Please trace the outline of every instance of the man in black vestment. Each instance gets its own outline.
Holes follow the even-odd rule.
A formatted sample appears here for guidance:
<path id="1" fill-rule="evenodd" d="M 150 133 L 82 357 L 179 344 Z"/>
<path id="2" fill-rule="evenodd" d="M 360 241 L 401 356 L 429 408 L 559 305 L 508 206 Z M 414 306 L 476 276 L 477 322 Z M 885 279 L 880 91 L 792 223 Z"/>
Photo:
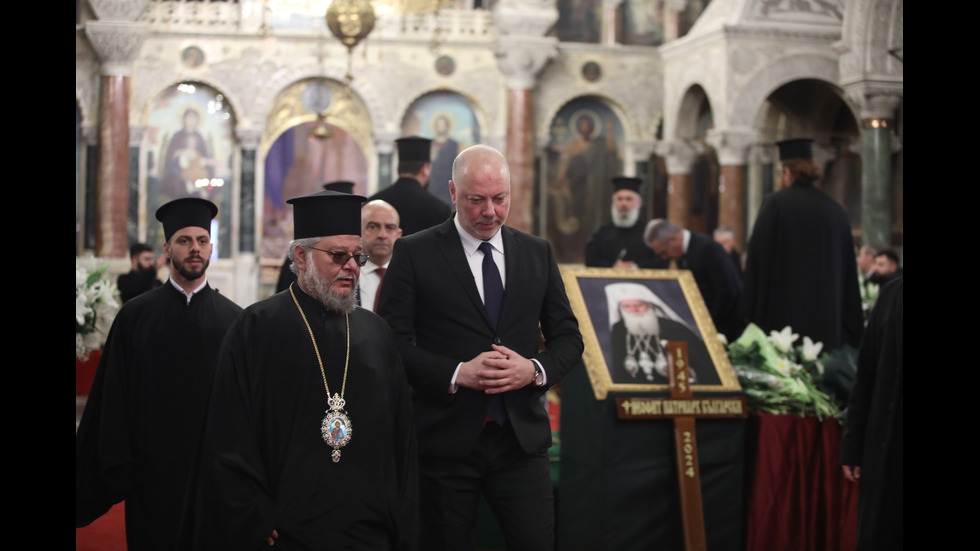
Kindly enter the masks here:
<path id="1" fill-rule="evenodd" d="M 182 198 L 159 207 L 156 216 L 163 224 L 166 241 L 164 249 L 172 264 L 170 281 L 127 302 L 114 320 L 76 437 L 76 527 L 88 524 L 115 503 L 125 500 L 127 544 L 129 549 L 175 549 L 184 495 L 191 475 L 193 458 L 204 417 L 208 392 L 222 338 L 241 308 L 209 287 L 205 275 L 212 249 L 209 227 L 218 207 L 202 198 Z"/>
<path id="2" fill-rule="evenodd" d="M 882 288 L 869 321 L 859 353 L 857 371 L 846 412 L 846 426 L 842 442 L 841 463 L 845 478 L 860 483 L 856 546 L 858 550 L 899 550 L 903 548 L 903 465 L 904 277 L 900 275 Z"/>
<path id="3" fill-rule="evenodd" d="M 298 280 L 285 291 L 250 306 L 231 327 L 222 346 L 203 433 L 199 469 L 183 535 L 194 541 L 185 547 L 203 550 L 243 550 L 265 548 L 267 543 L 283 550 L 402 550 L 415 548 L 417 526 L 417 461 L 411 405 L 404 370 L 390 329 L 380 317 L 356 305 L 355 291 L 360 270 L 368 255 L 362 254 L 360 196 L 326 191 L 293 199 L 295 240 L 290 244 L 290 255 Z"/>
<path id="4" fill-rule="evenodd" d="M 426 551 L 473 549 L 479 495 L 483 495 L 499 521 L 510 550 L 544 551 L 554 548 L 554 499 L 547 451 L 552 442 L 549 417 L 543 399 L 549 387 L 559 382 L 581 360 L 583 341 L 549 242 L 504 225 L 510 208 L 510 173 L 505 157 L 490 146 L 476 145 L 461 152 L 455 161 L 450 191 L 458 213 L 436 227 L 396 240 L 392 259 L 380 292 L 378 310 L 393 329 L 413 393 L 413 403 L 418 431 L 422 522 L 421 545 Z"/>
<path id="5" fill-rule="evenodd" d="M 451 207 L 424 189 L 428 184 L 432 166 L 430 160 L 432 139 L 417 137 L 404 137 L 396 140 L 398 155 L 398 179 L 390 186 L 369 197 L 369 201 L 381 199 L 392 205 L 399 214 L 403 237 L 442 223 L 451 215 Z"/>
<path id="6" fill-rule="evenodd" d="M 717 331 L 725 335 L 729 342 L 738 338 L 743 328 L 738 318 L 738 302 L 741 289 L 741 281 L 724 248 L 709 236 L 683 229 L 665 219 L 656 219 L 649 222 L 644 233 L 644 239 L 654 253 L 668 261 L 676 261 L 677 268 L 691 271 Z"/>
<path id="7" fill-rule="evenodd" d="M 155 259 L 152 247 L 144 243 L 134 243 L 130 248 L 131 269 L 128 273 L 120 275 L 117 280 L 117 286 L 123 304 L 143 293 L 160 286 L 162 284 L 157 278 L 157 270 L 164 264 L 165 256 L 161 255 L 159 260 Z"/>
<path id="8" fill-rule="evenodd" d="M 813 161 L 812 140 L 799 138 L 779 142 L 783 189 L 772 195 L 760 208 L 749 243 L 739 311 L 746 321 L 753 322 L 765 331 L 780 330 L 790 325 L 794 332 L 824 344 L 825 350 L 832 351 L 846 344 L 858 348 L 863 328 L 863 319 L 856 262 L 850 223 L 846 214 L 839 204 L 814 186 L 821 172 Z"/>
<path id="9" fill-rule="evenodd" d="M 618 177 L 611 180 L 614 189 L 611 206 L 611 221 L 599 227 L 590 235 L 586 244 L 585 259 L 586 266 L 591 267 L 636 268 L 666 268 L 668 265 L 650 251 L 643 239 L 643 234 L 646 222 L 641 216 L 643 203 L 641 195 L 642 180 L 630 177 Z"/>

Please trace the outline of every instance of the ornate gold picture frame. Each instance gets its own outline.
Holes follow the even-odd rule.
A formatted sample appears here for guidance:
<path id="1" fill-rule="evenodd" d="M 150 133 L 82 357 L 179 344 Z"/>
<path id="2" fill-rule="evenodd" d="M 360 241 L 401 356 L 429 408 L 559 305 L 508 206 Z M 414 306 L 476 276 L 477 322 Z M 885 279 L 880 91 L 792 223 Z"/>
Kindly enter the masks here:
<path id="1" fill-rule="evenodd" d="M 683 341 L 688 343 L 688 352 L 693 373 L 692 388 L 695 392 L 725 392 L 742 390 L 692 275 L 688 270 L 622 270 L 603 268 L 562 268 L 562 273 L 570 303 L 579 323 L 585 346 L 583 358 L 596 398 L 603 401 L 609 392 L 644 392 L 668 390 L 665 364 L 660 356 L 663 341 Z"/>

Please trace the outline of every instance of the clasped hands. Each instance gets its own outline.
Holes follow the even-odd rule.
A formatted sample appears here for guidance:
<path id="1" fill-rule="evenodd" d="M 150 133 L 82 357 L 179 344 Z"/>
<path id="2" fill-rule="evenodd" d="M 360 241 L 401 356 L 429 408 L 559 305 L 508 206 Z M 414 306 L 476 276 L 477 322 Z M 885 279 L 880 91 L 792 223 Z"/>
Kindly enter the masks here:
<path id="1" fill-rule="evenodd" d="M 533 362 L 510 349 L 504 346 L 493 344 L 491 350 L 480 354 L 473 359 L 462 364 L 457 375 L 456 385 L 484 392 L 488 394 L 497 394 L 521 388 L 531 383 L 535 376 L 535 368 Z"/>

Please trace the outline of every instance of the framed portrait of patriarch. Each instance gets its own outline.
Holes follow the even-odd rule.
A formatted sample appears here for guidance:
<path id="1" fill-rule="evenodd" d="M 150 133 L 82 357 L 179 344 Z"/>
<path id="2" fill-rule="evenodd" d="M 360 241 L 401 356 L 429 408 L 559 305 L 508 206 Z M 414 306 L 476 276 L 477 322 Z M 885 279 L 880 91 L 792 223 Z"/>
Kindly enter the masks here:
<path id="1" fill-rule="evenodd" d="M 607 268 L 563 268 L 562 273 L 571 307 L 579 322 L 585 346 L 583 359 L 597 400 L 604 400 L 609 392 L 669 391 L 665 343 L 679 341 L 686 342 L 690 367 L 692 391 L 737 391 L 741 388 L 691 272 L 687 270 L 623 270 Z"/>

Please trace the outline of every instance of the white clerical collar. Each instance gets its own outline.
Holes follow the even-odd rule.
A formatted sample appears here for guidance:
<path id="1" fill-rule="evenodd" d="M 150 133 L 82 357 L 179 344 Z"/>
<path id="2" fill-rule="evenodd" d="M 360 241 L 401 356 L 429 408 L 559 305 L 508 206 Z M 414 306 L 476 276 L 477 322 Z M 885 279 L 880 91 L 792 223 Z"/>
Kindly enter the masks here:
<path id="1" fill-rule="evenodd" d="M 464 251 L 469 256 L 473 256 L 477 251 L 479 246 L 483 241 L 476 238 L 469 234 L 461 225 L 458 219 L 458 213 L 455 213 L 453 220 L 460 238 Z M 502 255 L 504 253 L 503 242 L 501 232 L 499 229 L 491 239 L 487 240 L 494 249 Z"/>
<path id="2" fill-rule="evenodd" d="M 188 293 L 179 285 L 175 282 L 171 276 L 169 279 L 170 284 L 186 297 L 186 303 L 189 304 L 193 296 L 202 290 L 207 284 L 206 276 L 204 279 L 202 283 L 190 293 Z"/>
<path id="3" fill-rule="evenodd" d="M 686 229 L 682 229 L 683 241 L 683 252 L 685 255 L 688 251 L 691 236 L 691 232 Z"/>

